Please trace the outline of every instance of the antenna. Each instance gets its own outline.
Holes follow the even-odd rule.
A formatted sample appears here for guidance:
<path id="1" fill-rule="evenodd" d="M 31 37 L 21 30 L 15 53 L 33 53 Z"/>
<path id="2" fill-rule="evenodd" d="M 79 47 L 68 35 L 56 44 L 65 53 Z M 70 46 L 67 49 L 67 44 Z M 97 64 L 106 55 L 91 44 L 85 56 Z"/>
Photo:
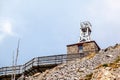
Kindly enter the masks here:
<path id="1" fill-rule="evenodd" d="M 13 72 L 11 76 L 11 80 L 15 79 L 14 78 L 15 67 L 14 66 L 14 52 L 13 50 L 12 62 L 12 68 Z"/>
<path id="2" fill-rule="evenodd" d="M 91 41 L 89 40 L 91 40 L 90 34 L 91 36 L 92 29 L 91 31 L 92 26 L 90 22 L 89 21 L 85 21 L 80 23 L 81 27 L 80 30 L 81 34 L 80 32 L 80 37 L 79 42 Z"/>
<path id="3" fill-rule="evenodd" d="M 19 50 L 20 39 L 19 38 L 18 43 L 16 55 L 16 58 L 14 63 L 15 65 L 14 64 L 15 69 L 14 72 L 14 76 L 13 80 L 17 79 L 16 78 L 16 70 L 17 62 L 18 58 Z"/>

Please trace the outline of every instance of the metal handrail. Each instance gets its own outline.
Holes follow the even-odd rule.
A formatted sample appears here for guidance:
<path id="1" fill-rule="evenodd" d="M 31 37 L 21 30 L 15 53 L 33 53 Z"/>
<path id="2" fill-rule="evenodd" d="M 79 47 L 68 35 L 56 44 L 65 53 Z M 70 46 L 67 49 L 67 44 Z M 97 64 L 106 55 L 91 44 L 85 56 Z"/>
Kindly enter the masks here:
<path id="1" fill-rule="evenodd" d="M 39 66 L 50 65 L 56 65 L 68 62 L 69 61 L 73 60 L 77 58 L 81 58 L 87 55 L 87 53 L 76 53 L 74 54 L 66 54 L 56 55 L 50 56 L 38 57 L 34 58 L 23 65 L 20 65 L 16 66 L 16 71 L 15 69 L 16 73 L 17 74 L 21 74 L 35 66 Z M 4 67 L 0 68 L 0 76 L 5 75 L 12 75 L 13 73 L 13 67 L 15 66 L 10 66 L 12 67 Z"/>
<path id="2" fill-rule="evenodd" d="M 0 76 L 5 75 L 10 75 L 14 74 L 14 70 L 16 73 L 17 74 L 21 74 L 22 72 L 22 66 L 24 65 L 17 65 L 19 66 L 14 67 L 16 66 L 4 67 L 0 68 Z"/>

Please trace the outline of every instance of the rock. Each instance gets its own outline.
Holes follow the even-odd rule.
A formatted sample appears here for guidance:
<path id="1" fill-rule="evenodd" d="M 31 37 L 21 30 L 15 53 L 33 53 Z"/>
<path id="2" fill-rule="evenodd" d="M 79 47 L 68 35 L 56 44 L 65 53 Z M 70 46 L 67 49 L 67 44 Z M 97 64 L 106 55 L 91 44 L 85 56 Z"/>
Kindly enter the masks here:
<path id="1" fill-rule="evenodd" d="M 120 69 L 116 68 L 116 69 L 111 68 L 113 67 L 109 68 L 111 67 L 103 68 L 103 67 L 99 69 L 98 69 L 94 72 L 91 80 L 120 80 L 120 73 L 119 75 Z M 116 72 L 117 71 L 119 72 Z"/>

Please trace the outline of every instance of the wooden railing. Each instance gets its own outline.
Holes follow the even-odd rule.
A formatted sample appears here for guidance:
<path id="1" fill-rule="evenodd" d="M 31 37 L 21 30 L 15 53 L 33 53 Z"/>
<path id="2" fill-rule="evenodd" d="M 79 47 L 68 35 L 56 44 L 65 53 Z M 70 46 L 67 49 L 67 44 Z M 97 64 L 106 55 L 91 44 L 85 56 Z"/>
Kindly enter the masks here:
<path id="1" fill-rule="evenodd" d="M 5 75 L 11 75 L 15 73 L 17 74 L 21 74 L 23 72 L 22 69 L 23 65 L 20 65 L 16 66 L 4 67 L 0 68 L 0 76 Z"/>
<path id="2" fill-rule="evenodd" d="M 69 61 L 73 60 L 77 58 L 82 58 L 88 54 L 86 53 L 77 53 L 75 54 L 68 54 L 56 55 L 50 56 L 38 57 L 34 58 L 23 65 L 20 65 L 16 66 L 16 71 L 15 69 L 16 73 L 17 74 L 21 74 L 30 69 L 33 67 L 38 66 L 44 66 L 49 65 L 47 66 L 52 65 L 56 65 L 68 62 Z M 15 67 L 14 69 L 14 66 L 10 66 L 12 67 L 4 67 L 0 68 L 0 76 L 5 75 L 12 75 L 14 71 Z"/>

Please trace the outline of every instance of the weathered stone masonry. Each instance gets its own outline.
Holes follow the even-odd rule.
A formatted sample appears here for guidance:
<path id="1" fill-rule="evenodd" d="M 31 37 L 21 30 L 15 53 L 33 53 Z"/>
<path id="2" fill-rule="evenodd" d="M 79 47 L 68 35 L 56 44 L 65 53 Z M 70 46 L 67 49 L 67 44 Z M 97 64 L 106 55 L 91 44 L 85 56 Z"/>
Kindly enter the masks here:
<path id="1" fill-rule="evenodd" d="M 100 48 L 95 41 L 89 41 L 87 42 L 80 42 L 75 44 L 67 45 L 67 54 L 81 53 L 86 53 L 87 52 L 91 53 L 94 52 L 95 53 L 99 51 L 100 49 Z M 80 49 L 81 49 L 81 50 L 80 51 Z"/>

